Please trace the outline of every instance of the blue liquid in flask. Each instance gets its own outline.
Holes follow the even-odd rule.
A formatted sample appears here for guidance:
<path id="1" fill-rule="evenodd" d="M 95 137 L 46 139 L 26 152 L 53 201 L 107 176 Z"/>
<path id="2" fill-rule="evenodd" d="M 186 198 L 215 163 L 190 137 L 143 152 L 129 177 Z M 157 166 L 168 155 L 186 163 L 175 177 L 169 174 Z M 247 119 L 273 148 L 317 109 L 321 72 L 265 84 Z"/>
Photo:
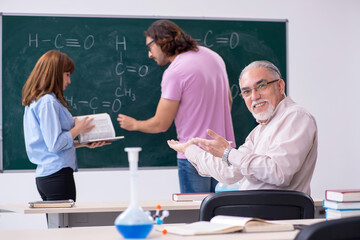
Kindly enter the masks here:
<path id="1" fill-rule="evenodd" d="M 153 220 L 150 216 L 145 213 L 138 203 L 137 198 L 137 181 L 136 183 L 137 176 L 138 156 L 138 152 L 141 151 L 141 148 L 124 148 L 128 153 L 129 162 L 130 178 L 130 206 L 122 213 L 116 218 L 114 224 L 122 236 L 126 239 L 135 239 L 146 238 L 152 229 L 154 224 Z"/>
<path id="2" fill-rule="evenodd" d="M 133 225 L 126 225 L 118 224 L 120 225 L 116 225 L 117 230 L 122 234 L 124 238 L 141 239 L 146 238 L 149 233 L 152 229 L 153 228 L 153 224 L 149 224 Z"/>

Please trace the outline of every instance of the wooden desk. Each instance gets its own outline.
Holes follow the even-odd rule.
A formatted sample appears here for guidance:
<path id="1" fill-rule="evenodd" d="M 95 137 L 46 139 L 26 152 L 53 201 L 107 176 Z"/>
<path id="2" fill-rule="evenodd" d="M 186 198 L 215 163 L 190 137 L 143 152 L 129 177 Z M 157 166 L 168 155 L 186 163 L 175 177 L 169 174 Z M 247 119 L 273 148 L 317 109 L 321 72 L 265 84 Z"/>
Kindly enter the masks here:
<path id="1" fill-rule="evenodd" d="M 23 240 L 23 239 L 30 240 L 65 240 L 114 240 L 123 239 L 114 226 L 104 226 L 102 227 L 93 227 L 71 228 L 49 229 L 27 230 L 6 230 L 0 231 L 0 235 L 2 239 Z M 277 232 L 253 233 L 242 233 L 220 234 L 214 235 L 190 236 L 180 236 L 171 234 L 163 235 L 158 231 L 153 230 L 146 239 L 157 240 L 201 240 L 205 239 L 208 240 L 225 240 L 229 239 L 246 240 L 268 240 L 272 239 L 283 240 L 290 240 L 294 239 L 298 232 L 298 230 L 293 231 Z M 293 220 L 279 221 L 282 222 L 289 222 L 295 224 L 311 224 L 325 220 L 323 219 L 306 219 L 304 220 Z M 159 229 L 166 228 L 167 224 L 160 226 L 153 227 Z"/>
<path id="2" fill-rule="evenodd" d="M 8 211 L 26 214 L 48 214 L 48 228 L 97 226 L 109 226 L 113 225 L 116 218 L 122 211 L 126 210 L 129 205 L 129 201 L 124 201 L 122 202 L 77 202 L 73 208 L 29 208 L 27 204 L 16 204 L 0 205 L 0 211 Z M 199 219 L 199 211 L 201 203 L 200 201 L 192 202 L 175 202 L 171 200 L 150 200 L 146 201 L 139 201 L 140 206 L 146 211 L 147 210 L 152 211 L 153 215 L 157 205 L 160 204 L 163 210 L 170 210 L 170 216 L 165 219 L 165 223 L 188 223 L 200 220 Z M 322 200 L 314 200 L 315 206 L 315 218 L 324 218 L 324 214 L 322 204 Z"/>
<path id="3" fill-rule="evenodd" d="M 1 205 L 0 208 L 3 211 L 7 211 L 26 214 L 48 214 L 48 228 L 74 227 L 95 226 L 109 226 L 113 225 L 116 218 L 120 213 L 127 209 L 129 205 L 129 201 L 124 201 L 122 202 L 77 202 L 73 208 L 29 208 L 27 204 L 15 204 Z M 146 211 L 147 210 L 152 211 L 152 215 L 156 209 L 156 206 L 160 204 L 162 206 L 162 210 L 170 210 L 170 215 L 165 220 L 166 223 L 184 223 L 199 221 L 199 212 L 201 201 L 191 202 L 175 202 L 171 200 L 150 200 L 148 201 L 139 201 L 139 205 Z"/>

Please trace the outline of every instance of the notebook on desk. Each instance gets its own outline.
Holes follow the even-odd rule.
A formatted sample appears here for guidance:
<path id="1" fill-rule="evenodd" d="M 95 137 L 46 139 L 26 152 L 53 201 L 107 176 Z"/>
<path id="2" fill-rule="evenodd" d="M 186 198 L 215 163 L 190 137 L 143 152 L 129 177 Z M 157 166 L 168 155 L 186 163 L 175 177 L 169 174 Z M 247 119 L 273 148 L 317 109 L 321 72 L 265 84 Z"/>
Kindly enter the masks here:
<path id="1" fill-rule="evenodd" d="M 71 199 L 67 200 L 61 200 L 43 201 L 37 201 L 29 202 L 29 207 L 32 208 L 70 208 L 74 206 L 75 204 L 75 202 Z"/>

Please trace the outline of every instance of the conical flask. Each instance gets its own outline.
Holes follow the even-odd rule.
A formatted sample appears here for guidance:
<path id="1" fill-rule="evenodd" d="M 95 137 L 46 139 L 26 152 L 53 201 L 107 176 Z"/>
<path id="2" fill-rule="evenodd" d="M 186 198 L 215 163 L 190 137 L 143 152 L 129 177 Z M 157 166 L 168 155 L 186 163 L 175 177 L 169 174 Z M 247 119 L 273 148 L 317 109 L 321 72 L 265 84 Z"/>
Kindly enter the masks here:
<path id="1" fill-rule="evenodd" d="M 122 213 L 117 217 L 114 224 L 118 230 L 123 236 L 125 238 L 146 238 L 148 234 L 149 234 L 153 227 L 153 220 L 150 216 L 146 214 L 138 203 L 137 180 L 137 176 L 138 160 L 139 152 L 143 149 L 139 148 L 125 148 L 125 150 L 128 154 L 129 167 L 130 173 L 130 206 Z"/>

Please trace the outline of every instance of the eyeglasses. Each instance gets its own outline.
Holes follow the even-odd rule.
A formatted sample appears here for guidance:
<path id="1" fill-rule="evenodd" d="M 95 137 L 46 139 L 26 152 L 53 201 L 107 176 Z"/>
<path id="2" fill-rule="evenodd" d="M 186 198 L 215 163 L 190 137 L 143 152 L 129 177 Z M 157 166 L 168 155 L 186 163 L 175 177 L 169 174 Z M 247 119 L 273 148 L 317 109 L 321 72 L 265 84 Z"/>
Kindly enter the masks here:
<path id="1" fill-rule="evenodd" d="M 281 79 L 276 79 L 268 82 L 264 80 L 259 82 L 254 86 L 256 87 L 250 88 L 245 88 L 241 90 L 241 92 L 240 96 L 244 97 L 242 98 L 246 98 L 248 97 L 252 94 L 252 90 L 255 90 L 257 92 L 261 92 L 267 89 L 267 88 L 269 84 L 277 82 L 277 81 Z"/>
<path id="2" fill-rule="evenodd" d="M 155 41 L 153 40 L 152 40 L 146 44 L 146 46 L 149 52 L 150 51 L 151 53 L 150 45 Z"/>

